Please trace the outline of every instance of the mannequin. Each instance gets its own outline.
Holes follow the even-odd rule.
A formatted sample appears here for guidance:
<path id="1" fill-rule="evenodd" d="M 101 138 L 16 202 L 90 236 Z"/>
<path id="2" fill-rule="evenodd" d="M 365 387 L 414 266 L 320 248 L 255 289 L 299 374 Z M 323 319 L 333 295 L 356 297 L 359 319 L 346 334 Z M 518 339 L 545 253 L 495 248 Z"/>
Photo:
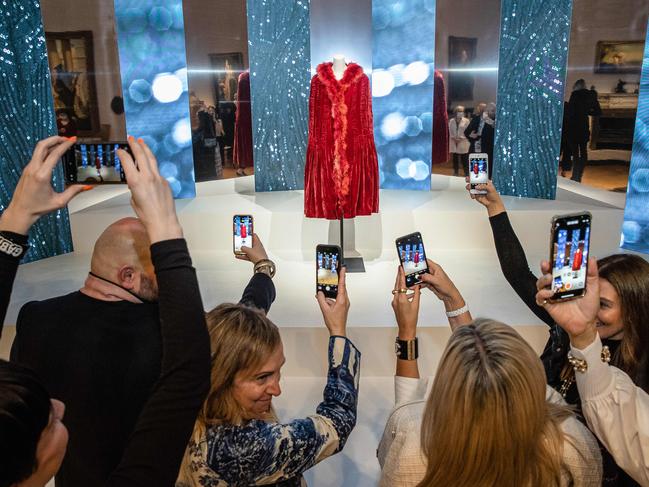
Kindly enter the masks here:
<path id="1" fill-rule="evenodd" d="M 333 59 L 332 67 L 335 78 L 339 81 L 343 78 L 347 65 L 344 55 L 340 54 L 336 54 Z"/>

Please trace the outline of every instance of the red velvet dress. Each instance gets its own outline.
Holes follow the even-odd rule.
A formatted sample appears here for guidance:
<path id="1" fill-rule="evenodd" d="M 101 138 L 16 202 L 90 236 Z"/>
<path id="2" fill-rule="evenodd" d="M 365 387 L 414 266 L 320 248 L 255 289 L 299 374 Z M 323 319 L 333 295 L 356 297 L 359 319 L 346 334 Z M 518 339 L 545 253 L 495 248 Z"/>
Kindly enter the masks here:
<path id="1" fill-rule="evenodd" d="M 374 140 L 370 85 L 369 80 L 360 66 L 354 63 L 348 64 L 343 77 L 340 81 L 335 78 L 331 63 L 322 63 L 317 68 L 317 73 L 311 80 L 309 127 L 305 174 L 305 213 L 307 217 L 332 219 L 349 218 L 378 212 L 379 186 L 377 155 Z"/>
<path id="2" fill-rule="evenodd" d="M 239 75 L 236 104 L 236 116 L 234 134 L 233 162 L 234 168 L 245 168 L 253 166 L 252 124 L 251 116 L 250 93 L 250 81 L 248 72 L 244 72 Z"/>

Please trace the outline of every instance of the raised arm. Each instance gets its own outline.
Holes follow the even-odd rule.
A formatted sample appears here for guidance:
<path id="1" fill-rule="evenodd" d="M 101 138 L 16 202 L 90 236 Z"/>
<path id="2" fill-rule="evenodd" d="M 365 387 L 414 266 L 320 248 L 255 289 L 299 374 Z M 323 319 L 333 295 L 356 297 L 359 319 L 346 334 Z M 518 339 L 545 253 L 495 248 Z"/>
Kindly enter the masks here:
<path id="1" fill-rule="evenodd" d="M 274 274 L 275 264 L 270 261 L 263 245 L 256 232 L 253 236 L 253 243 L 252 247 L 243 246 L 241 249 L 244 255 L 237 255 L 235 258 L 251 262 L 255 267 L 254 273 L 244 291 L 239 303 L 260 309 L 267 313 L 275 299 L 276 295 L 275 287 L 272 280 Z"/>
<path id="2" fill-rule="evenodd" d="M 167 182 L 158 172 L 156 159 L 145 144 L 129 138 L 129 144 L 137 162 L 137 168 L 130 156 L 122 150 L 119 155 L 122 161 L 132 195 L 132 206 L 147 230 L 151 243 L 151 253 L 158 283 L 161 331 L 163 352 L 160 376 L 140 416 L 119 464 L 108 480 L 108 486 L 165 486 L 174 485 L 185 449 L 193 429 L 196 416 L 209 390 L 210 350 L 201 298 L 196 276 L 175 210 L 173 199 Z"/>
<path id="3" fill-rule="evenodd" d="M 477 189 L 486 191 L 487 195 L 478 195 L 470 194 L 471 198 L 475 200 L 487 208 L 495 245 L 501 269 L 505 278 L 519 297 L 535 315 L 549 326 L 553 326 L 554 322 L 547 312 L 535 302 L 537 276 L 531 271 L 523 248 L 510 222 L 503 203 L 493 183 L 489 180 L 488 184 L 478 186 Z M 470 189 L 468 183 L 466 189 Z"/>
<path id="4" fill-rule="evenodd" d="M 10 202 L 0 217 L 0 337 L 1 334 L 19 262 L 27 249 L 28 240 L 27 235 L 32 225 L 43 215 L 66 206 L 71 199 L 79 193 L 93 187 L 76 185 L 68 187 L 63 193 L 56 193 L 51 184 L 53 170 L 62 156 L 76 142 L 76 137 L 71 139 L 55 136 L 39 141 L 34 150 L 31 161 L 26 166 L 17 184 Z"/>

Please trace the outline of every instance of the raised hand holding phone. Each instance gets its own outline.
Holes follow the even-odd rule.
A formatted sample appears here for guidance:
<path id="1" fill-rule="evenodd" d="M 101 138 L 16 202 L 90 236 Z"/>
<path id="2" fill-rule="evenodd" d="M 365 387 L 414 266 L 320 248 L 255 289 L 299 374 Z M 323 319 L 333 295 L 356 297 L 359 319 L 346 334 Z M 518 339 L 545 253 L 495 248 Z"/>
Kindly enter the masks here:
<path id="1" fill-rule="evenodd" d="M 469 172 L 470 194 L 486 194 L 485 190 L 478 188 L 478 185 L 488 184 L 489 180 L 488 176 L 489 172 L 489 156 L 485 153 L 471 153 L 469 156 Z"/>
<path id="2" fill-rule="evenodd" d="M 267 260 L 268 256 L 266 251 L 261 241 L 256 233 L 253 233 L 251 237 L 252 242 L 251 246 L 245 246 L 245 245 L 240 248 L 241 253 L 235 254 L 236 259 L 252 262 L 254 264 L 263 260 Z"/>
<path id="3" fill-rule="evenodd" d="M 151 243 L 183 237 L 183 232 L 177 217 L 172 194 L 168 182 L 159 174 L 157 160 L 150 149 L 142 139 L 136 140 L 132 137 L 128 137 L 128 142 L 136 162 L 125 150 L 118 150 L 119 156 L 122 161 L 131 194 L 131 204 L 136 214 L 146 229 Z"/>
<path id="4" fill-rule="evenodd" d="M 426 256 L 423 244 L 423 239 L 419 231 L 399 238 L 395 242 L 398 256 L 405 275 L 405 288 L 411 288 L 421 282 L 421 276 L 425 273 L 429 272 L 427 264 Z"/>
<path id="5" fill-rule="evenodd" d="M 347 294 L 345 277 L 347 272 L 343 266 L 339 273 L 339 278 L 337 288 L 337 294 L 335 299 L 325 297 L 325 295 L 322 291 L 318 291 L 316 297 L 324 319 L 325 324 L 329 331 L 331 336 L 346 336 L 346 328 L 348 312 L 350 307 L 350 302 Z"/>
<path id="6" fill-rule="evenodd" d="M 24 235 L 28 233 L 30 227 L 43 215 L 66 206 L 70 200 L 81 192 L 93 188 L 86 186 L 72 186 L 60 193 L 56 192 L 52 186 L 52 174 L 54 169 L 63 155 L 74 143 L 77 139 L 54 136 L 37 142 L 32 158 L 23 171 L 13 194 L 10 202 L 0 218 L 0 230 L 9 231 Z"/>
<path id="7" fill-rule="evenodd" d="M 584 349 L 594 341 L 597 333 L 596 328 L 597 314 L 600 308 L 599 281 L 597 262 L 592 256 L 588 262 L 587 285 L 585 294 L 579 299 L 575 299 L 562 302 L 552 302 L 555 292 L 553 288 L 553 277 L 550 262 L 544 260 L 541 264 L 542 277 L 538 279 L 536 300 L 538 305 L 544 307 L 556 323 L 569 334 L 573 346 L 580 349 Z"/>
<path id="8" fill-rule="evenodd" d="M 398 338 L 401 340 L 413 340 L 416 336 L 421 293 L 419 285 L 415 285 L 412 293 L 405 292 L 406 286 L 406 277 L 402 266 L 398 266 L 396 281 L 392 294 L 393 294 L 392 305 L 399 331 Z"/>
<path id="9" fill-rule="evenodd" d="M 339 280 L 341 269 L 342 251 L 339 245 L 327 245 L 321 244 L 316 246 L 316 293 L 322 292 L 326 298 L 337 299 Z"/>

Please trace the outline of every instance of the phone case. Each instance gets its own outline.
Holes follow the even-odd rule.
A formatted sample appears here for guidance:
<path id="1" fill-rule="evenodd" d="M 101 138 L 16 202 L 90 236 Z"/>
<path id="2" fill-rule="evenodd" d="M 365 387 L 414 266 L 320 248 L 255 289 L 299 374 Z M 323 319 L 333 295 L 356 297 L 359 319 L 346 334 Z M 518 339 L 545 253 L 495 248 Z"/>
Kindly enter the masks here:
<path id="1" fill-rule="evenodd" d="M 243 252 L 237 252 L 235 246 L 235 236 L 234 223 L 234 219 L 237 217 L 250 217 L 251 235 L 254 234 L 254 217 L 251 215 L 244 215 L 238 214 L 240 215 L 233 215 L 232 221 L 233 229 L 233 253 L 236 255 L 245 255 L 245 253 Z"/>
<path id="2" fill-rule="evenodd" d="M 550 244 L 549 253 L 549 261 L 551 266 L 553 266 L 554 256 L 554 247 L 556 228 L 556 222 L 562 219 L 577 218 L 585 215 L 589 216 L 591 227 L 592 225 L 592 214 L 588 211 L 564 215 L 554 215 L 551 220 Z M 565 302 L 583 297 L 587 289 L 586 284 L 579 294 L 571 297 L 561 298 L 552 298 L 548 299 L 548 302 L 555 303 Z"/>

